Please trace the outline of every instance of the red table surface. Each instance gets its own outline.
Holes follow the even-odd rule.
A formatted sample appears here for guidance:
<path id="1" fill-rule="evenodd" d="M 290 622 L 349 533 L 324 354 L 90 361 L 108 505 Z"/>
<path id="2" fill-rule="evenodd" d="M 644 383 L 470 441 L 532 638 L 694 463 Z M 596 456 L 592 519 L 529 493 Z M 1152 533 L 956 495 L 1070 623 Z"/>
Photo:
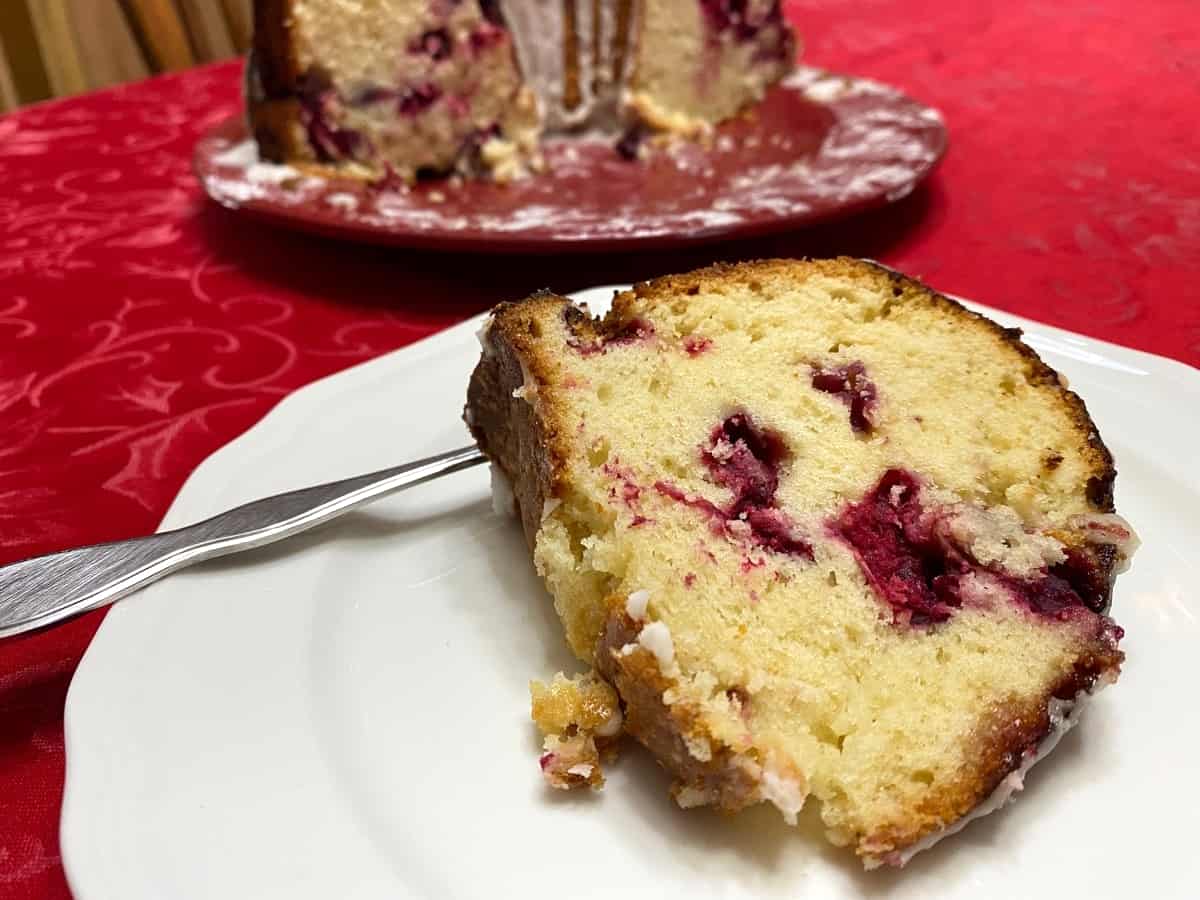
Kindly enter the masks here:
<path id="1" fill-rule="evenodd" d="M 197 135 L 238 108 L 240 66 L 223 64 L 80 98 L 37 106 L 0 119 L 0 563 L 83 543 L 152 532 L 188 474 L 210 453 L 257 422 L 284 395 L 323 376 L 412 342 L 495 303 L 546 285 L 562 291 L 650 276 L 720 259 L 844 253 L 879 258 L 947 291 L 1089 335 L 1200 364 L 1200 163 L 1195 114 L 1200 108 L 1200 11 L 1191 0 L 1134 5 L 1114 0 L 1012 0 L 958 4 L 888 0 L 794 0 L 786 6 L 806 38 L 805 58 L 814 64 L 889 81 L 944 112 L 951 133 L 951 151 L 928 185 L 894 207 L 838 225 L 767 240 L 670 254 L 628 254 L 607 258 L 476 259 L 339 244 L 255 227 L 205 201 L 190 172 L 190 155 Z M 63 704 L 69 680 L 102 615 L 97 613 L 49 633 L 0 643 L 0 897 L 68 897 L 57 833 L 63 778 Z"/>

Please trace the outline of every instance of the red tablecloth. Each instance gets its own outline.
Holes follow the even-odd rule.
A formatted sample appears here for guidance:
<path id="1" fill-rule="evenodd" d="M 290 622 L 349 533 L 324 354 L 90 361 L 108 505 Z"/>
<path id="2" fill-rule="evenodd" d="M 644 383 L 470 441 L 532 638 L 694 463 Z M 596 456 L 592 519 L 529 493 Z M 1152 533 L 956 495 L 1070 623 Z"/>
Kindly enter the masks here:
<path id="1" fill-rule="evenodd" d="M 214 450 L 259 420 L 281 397 L 312 380 L 408 343 L 499 301 L 546 285 L 562 290 L 647 276 L 722 257 L 842 253 L 877 257 L 952 292 L 1080 332 L 1200 364 L 1200 11 L 1192 0 L 1136 4 L 1110 0 L 1010 0 L 955 4 L 890 0 L 797 0 L 787 6 L 807 39 L 806 58 L 815 64 L 889 81 L 944 111 L 951 133 L 950 155 L 926 187 L 898 205 L 859 220 L 782 238 L 681 253 L 598 259 L 463 259 L 341 245 L 256 228 L 205 202 L 189 170 L 195 136 L 238 107 L 239 67 L 230 63 L 24 111 L 0 121 L 0 562 L 83 543 L 152 532 L 188 473 Z M 62 711 L 68 681 L 101 616 L 97 613 L 51 633 L 0 643 L 0 896 L 67 896 L 56 837 L 64 761 Z"/>

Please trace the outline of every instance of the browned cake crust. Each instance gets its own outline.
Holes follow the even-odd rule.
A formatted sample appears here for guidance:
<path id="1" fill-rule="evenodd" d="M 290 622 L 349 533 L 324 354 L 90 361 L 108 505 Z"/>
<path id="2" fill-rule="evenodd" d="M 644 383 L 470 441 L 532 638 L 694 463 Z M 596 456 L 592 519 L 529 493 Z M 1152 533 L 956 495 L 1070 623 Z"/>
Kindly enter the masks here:
<path id="1" fill-rule="evenodd" d="M 513 392 L 524 383 L 521 352 L 536 338 L 533 319 L 521 319 L 518 313 L 505 321 L 497 335 L 497 352 L 484 358 L 473 374 L 469 387 L 466 420 L 480 447 L 511 481 L 527 542 L 533 547 L 545 501 L 558 494 L 557 483 L 561 476 L 565 454 L 555 422 L 536 415 L 531 405 L 514 399 Z M 549 292 L 540 292 L 517 304 L 503 304 L 499 307 L 515 314 L 519 307 L 530 311 L 538 303 L 573 309 L 568 300 Z"/>
<path id="2" fill-rule="evenodd" d="M 700 761 L 689 752 L 687 739 L 701 734 L 695 715 L 684 705 L 667 706 L 662 698 L 670 683 L 662 674 L 653 654 L 641 648 L 624 655 L 620 649 L 636 642 L 640 626 L 625 613 L 623 601 L 612 597 L 609 616 L 595 655 L 597 671 L 616 688 L 624 706 L 625 721 L 624 730 L 642 743 L 675 778 L 674 794 L 680 799 L 685 788 L 694 793 L 695 801 L 683 800 L 681 805 L 693 805 L 700 800 L 725 812 L 735 812 L 756 802 L 761 773 L 758 767 L 723 743 L 712 741 L 713 753 L 708 761 Z"/>
<path id="3" fill-rule="evenodd" d="M 263 158 L 273 162 L 302 161 L 315 159 L 304 133 L 300 118 L 300 105 L 296 99 L 302 74 L 291 38 L 290 29 L 292 0 L 253 0 L 254 34 L 251 54 L 248 61 L 246 100 L 249 124 Z"/>
<path id="4" fill-rule="evenodd" d="M 1096 514 L 1113 512 L 1114 462 L 1081 400 L 1021 339 L 1019 329 L 1005 329 L 910 278 L 870 262 L 843 258 L 811 261 L 773 260 L 710 267 L 643 283 L 616 297 L 611 313 L 598 325 L 566 298 L 547 292 L 495 308 L 483 356 L 470 382 L 465 418 L 480 447 L 511 481 L 527 539 L 532 549 L 546 502 L 558 496 L 571 436 L 552 393 L 541 396 L 537 405 L 521 399 L 521 391 L 551 383 L 538 340 L 548 312 L 561 316 L 581 346 L 620 335 L 633 317 L 632 302 L 658 299 L 669 302 L 734 281 L 748 282 L 781 272 L 801 279 L 812 273 L 851 277 L 893 295 L 895 304 L 931 304 L 971 328 L 987 327 L 997 342 L 1019 353 L 1029 382 L 1051 392 L 1073 420 L 1088 467 L 1087 500 Z M 710 735 L 712 758 L 704 763 L 687 752 L 687 737 L 695 736 L 696 720 L 686 704 L 665 705 L 662 698 L 668 684 L 651 654 L 641 647 L 629 652 L 640 627 L 625 611 L 625 597 L 608 599 L 609 616 L 595 646 L 596 669 L 617 689 L 625 708 L 626 727 L 676 778 L 676 792 L 730 812 L 762 799 L 756 792 L 761 773 L 753 762 Z M 1030 757 L 1052 729 L 1052 700 L 1071 702 L 1116 675 L 1125 656 L 1105 634 L 1077 657 L 1073 671 L 1032 703 L 1000 708 L 973 737 L 978 765 L 941 791 L 915 816 L 857 837 L 857 852 L 868 859 L 885 859 L 962 817 L 988 798 L 1004 779 Z M 1117 551 L 1064 532 L 1054 536 L 1097 563 L 1102 593 L 1110 597 Z"/>
<path id="5" fill-rule="evenodd" d="M 629 42 L 630 26 L 634 13 L 634 0 L 620 0 L 617 7 L 617 25 L 613 48 L 611 78 L 614 83 L 618 83 L 625 69 L 627 56 L 629 55 Z"/>
<path id="6" fill-rule="evenodd" d="M 563 0 L 563 104 L 566 110 L 574 111 L 582 101 L 580 78 L 580 62 L 579 55 L 581 51 L 578 39 L 575 0 Z"/>
<path id="7" fill-rule="evenodd" d="M 301 74 L 289 33 L 293 0 L 253 0 L 254 25 L 253 50 L 264 94 L 267 99 L 277 99 L 291 95 L 296 89 L 298 80 Z"/>

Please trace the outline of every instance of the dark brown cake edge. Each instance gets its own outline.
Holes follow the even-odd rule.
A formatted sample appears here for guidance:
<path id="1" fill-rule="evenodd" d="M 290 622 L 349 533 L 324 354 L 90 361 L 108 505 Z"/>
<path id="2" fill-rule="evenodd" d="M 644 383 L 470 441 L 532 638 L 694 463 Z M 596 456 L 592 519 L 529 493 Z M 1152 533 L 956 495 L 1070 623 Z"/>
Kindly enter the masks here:
<path id="1" fill-rule="evenodd" d="M 464 418 L 480 449 L 498 466 L 512 486 L 527 541 L 532 551 L 546 501 L 556 496 L 568 453 L 563 437 L 562 415 L 555 405 L 537 394 L 527 398 L 514 397 L 514 391 L 527 388 L 537 392 L 549 383 L 550 365 L 540 351 L 540 319 L 548 309 L 577 324 L 581 337 L 591 336 L 591 322 L 570 300 L 544 290 L 516 303 L 502 303 L 494 309 L 481 337 L 484 351 L 469 383 Z"/>
<path id="2" fill-rule="evenodd" d="M 300 73 L 290 34 L 293 0 L 253 0 L 253 17 L 254 31 L 252 47 L 265 98 L 274 99 L 290 96 L 294 91 Z"/>
<path id="3" fill-rule="evenodd" d="M 248 90 L 245 98 L 250 129 L 263 159 L 278 163 L 313 160 L 314 156 L 307 142 L 299 139 L 303 131 L 300 121 L 300 106 L 296 95 L 302 74 L 291 36 L 291 27 L 293 0 L 253 0 L 254 31 L 251 52 L 247 60 L 247 85 L 257 85 L 257 90 Z"/>

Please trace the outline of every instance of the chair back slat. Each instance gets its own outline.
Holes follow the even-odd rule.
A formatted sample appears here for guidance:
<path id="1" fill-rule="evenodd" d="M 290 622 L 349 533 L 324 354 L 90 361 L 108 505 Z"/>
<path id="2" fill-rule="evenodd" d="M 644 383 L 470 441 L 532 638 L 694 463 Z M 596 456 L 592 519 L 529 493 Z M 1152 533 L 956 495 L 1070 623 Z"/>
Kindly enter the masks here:
<path id="1" fill-rule="evenodd" d="M 199 60 L 210 60 L 230 57 L 237 53 L 226 21 L 224 12 L 218 0 L 177 0 L 195 53 Z"/>
<path id="2" fill-rule="evenodd" d="M 16 108 L 19 102 L 14 78 L 4 48 L 3 42 L 0 42 L 0 113 L 8 112 Z"/>
<path id="3" fill-rule="evenodd" d="M 18 105 L 45 99 L 55 95 L 43 62 L 38 30 L 34 23 L 30 10 L 24 2 L 0 2 L 0 46 L 3 50 L 8 80 L 11 84 Z"/>
<path id="4" fill-rule="evenodd" d="M 70 9 L 67 0 L 30 0 L 27 7 L 33 26 L 42 64 L 48 78 L 51 89 L 56 96 L 81 92 L 89 88 L 89 81 L 85 72 L 71 20 Z"/>
<path id="5" fill-rule="evenodd" d="M 148 60 L 120 4 L 114 0 L 69 0 L 75 31 L 75 38 L 87 77 L 89 89 L 98 89 L 144 78 L 156 71 Z"/>
<path id="6" fill-rule="evenodd" d="M 200 63 L 230 58 L 247 50 L 252 40 L 252 0 L 0 0 L 0 113 L 26 103 L 106 87 L 163 72 L 184 69 Z"/>
<path id="7" fill-rule="evenodd" d="M 121 0 L 121 4 L 150 63 L 156 71 L 175 71 L 187 68 L 195 64 L 197 59 L 191 43 L 186 25 L 179 10 L 171 0 Z"/>
<path id="8" fill-rule="evenodd" d="M 237 53 L 245 53 L 249 48 L 252 41 L 253 29 L 251 11 L 251 0 L 220 0 L 226 23 L 234 47 Z"/>

